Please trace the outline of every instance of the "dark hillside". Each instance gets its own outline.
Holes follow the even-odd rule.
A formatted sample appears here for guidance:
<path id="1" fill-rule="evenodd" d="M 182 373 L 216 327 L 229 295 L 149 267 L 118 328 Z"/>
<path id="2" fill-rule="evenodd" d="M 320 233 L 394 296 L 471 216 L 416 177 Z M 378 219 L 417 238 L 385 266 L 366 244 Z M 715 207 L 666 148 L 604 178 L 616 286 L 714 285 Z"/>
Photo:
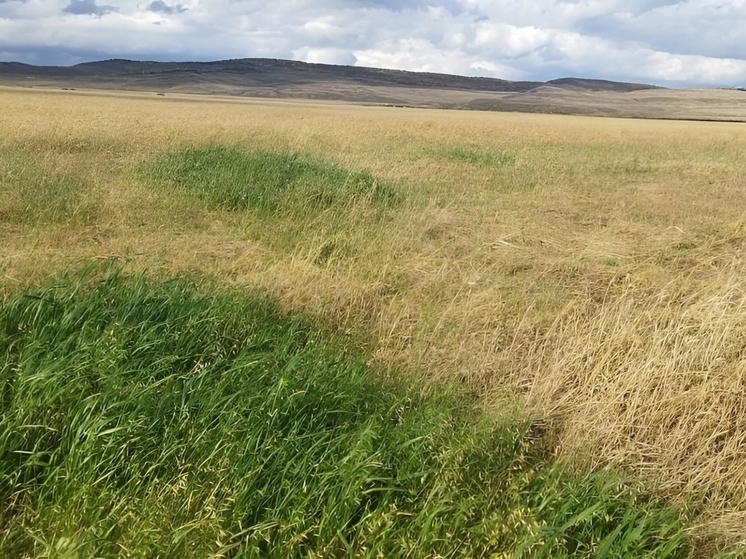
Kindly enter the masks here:
<path id="1" fill-rule="evenodd" d="M 272 59 L 246 59 L 209 62 L 154 62 L 113 59 L 79 64 L 72 67 L 56 67 L 34 66 L 17 63 L 0 63 L 0 77 L 68 78 L 84 81 L 97 80 L 108 86 L 116 84 L 145 88 L 149 85 L 177 87 L 199 82 L 248 87 L 272 87 L 321 83 L 379 87 L 397 87 L 488 92 L 526 92 L 542 86 L 544 82 L 514 81 L 489 78 L 347 66 L 341 66 Z M 607 81 L 567 78 L 548 83 L 567 89 L 629 91 L 653 88 L 648 85 L 620 83 Z"/>
<path id="2" fill-rule="evenodd" d="M 561 78 L 545 82 L 548 84 L 568 89 L 599 91 L 629 92 L 647 89 L 662 89 L 656 86 L 635 83 L 617 82 L 606 80 L 574 78 Z"/>
<path id="3" fill-rule="evenodd" d="M 145 76 L 178 76 L 188 81 L 190 76 L 198 75 L 211 77 L 220 82 L 233 82 L 237 84 L 270 86 L 319 82 L 342 82 L 350 84 L 378 86 L 396 86 L 426 88 L 448 88 L 477 91 L 526 91 L 539 86 L 541 82 L 513 82 L 499 79 L 457 76 L 453 75 L 322 64 L 313 64 L 295 61 L 268 59 L 242 59 L 208 62 L 161 63 L 153 62 L 138 62 L 126 60 L 111 60 L 81 64 L 71 68 L 86 76 L 117 76 L 122 77 Z"/>

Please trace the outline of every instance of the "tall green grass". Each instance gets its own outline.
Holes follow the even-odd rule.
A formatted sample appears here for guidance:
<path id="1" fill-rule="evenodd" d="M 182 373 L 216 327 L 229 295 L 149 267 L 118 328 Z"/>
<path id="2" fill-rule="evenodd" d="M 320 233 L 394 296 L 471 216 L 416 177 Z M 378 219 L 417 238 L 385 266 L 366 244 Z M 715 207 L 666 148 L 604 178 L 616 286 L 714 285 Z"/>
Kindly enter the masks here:
<path id="1" fill-rule="evenodd" d="M 320 335 L 306 319 L 283 315 L 266 300 L 240 293 L 208 289 L 184 280 L 152 281 L 144 277 L 129 278 L 112 271 L 77 275 L 4 301 L 0 309 L 0 548 L 2 556 L 67 557 L 553 557 L 685 557 L 688 552 L 681 513 L 638 493 L 608 471 L 574 478 L 534 454 L 528 425 L 489 418 L 447 391 L 425 397 L 403 385 L 383 385 L 355 349 Z"/>
<path id="2" fill-rule="evenodd" d="M 142 169 L 141 175 L 146 179 L 190 193 L 214 207 L 231 210 L 249 209 L 259 214 L 267 215 L 282 212 L 294 213 L 332 209 L 343 211 L 352 203 L 369 203 L 375 205 L 389 205 L 399 197 L 394 189 L 373 176 L 370 172 L 350 170 L 338 165 L 316 160 L 302 155 L 270 151 L 262 149 L 246 150 L 216 145 L 211 147 L 190 149 L 162 154 Z"/>

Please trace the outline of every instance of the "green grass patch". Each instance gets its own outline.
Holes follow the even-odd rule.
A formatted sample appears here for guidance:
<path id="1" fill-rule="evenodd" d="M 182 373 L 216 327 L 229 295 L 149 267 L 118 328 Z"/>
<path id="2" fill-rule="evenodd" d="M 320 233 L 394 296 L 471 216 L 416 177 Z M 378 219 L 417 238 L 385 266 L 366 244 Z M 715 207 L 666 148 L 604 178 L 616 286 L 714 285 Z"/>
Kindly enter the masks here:
<path id="1" fill-rule="evenodd" d="M 148 180 L 190 193 L 214 207 L 232 210 L 251 210 L 259 214 L 272 214 L 284 211 L 293 213 L 334 209 L 344 210 L 352 204 L 389 205 L 399 199 L 396 191 L 366 171 L 348 169 L 336 164 L 320 161 L 302 155 L 269 151 L 261 149 L 248 150 L 219 146 L 212 146 L 163 154 L 142 169 L 141 175 Z"/>
<path id="2" fill-rule="evenodd" d="M 685 557 L 688 551 L 681 514 L 634 490 L 608 471 L 574 478 L 534 455 L 526 423 L 498 421 L 476 411 L 467 401 L 447 392 L 424 397 L 404 386 L 383 385 L 355 349 L 320 334 L 306 319 L 284 315 L 267 301 L 240 293 L 209 289 L 186 280 L 156 281 L 106 271 L 72 277 L 5 300 L 0 308 L 0 552 L 3 556 L 68 557 L 426 557 Z"/>

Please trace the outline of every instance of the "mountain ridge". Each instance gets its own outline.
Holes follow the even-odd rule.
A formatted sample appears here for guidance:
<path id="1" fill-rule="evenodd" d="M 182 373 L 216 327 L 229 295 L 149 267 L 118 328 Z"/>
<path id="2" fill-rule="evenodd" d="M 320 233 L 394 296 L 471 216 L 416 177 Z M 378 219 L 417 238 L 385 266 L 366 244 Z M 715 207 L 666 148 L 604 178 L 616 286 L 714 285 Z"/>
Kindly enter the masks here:
<path id="1" fill-rule="evenodd" d="M 195 73 L 216 75 L 222 73 L 255 80 L 244 85 L 269 85 L 268 81 L 284 83 L 332 79 L 368 85 L 458 89 L 468 91 L 528 91 L 547 84 L 583 90 L 604 90 L 631 91 L 660 88 L 654 85 L 581 78 L 562 78 L 546 82 L 534 81 L 514 81 L 497 78 L 470 76 L 430 72 L 419 72 L 366 67 L 310 63 L 290 60 L 263 58 L 246 58 L 199 62 L 163 62 L 114 59 L 86 62 L 67 67 L 59 66 L 37 66 L 14 62 L 0 62 L 0 75 L 25 74 L 35 77 L 89 77 L 100 76 L 124 78 L 129 77 L 158 76 Z"/>

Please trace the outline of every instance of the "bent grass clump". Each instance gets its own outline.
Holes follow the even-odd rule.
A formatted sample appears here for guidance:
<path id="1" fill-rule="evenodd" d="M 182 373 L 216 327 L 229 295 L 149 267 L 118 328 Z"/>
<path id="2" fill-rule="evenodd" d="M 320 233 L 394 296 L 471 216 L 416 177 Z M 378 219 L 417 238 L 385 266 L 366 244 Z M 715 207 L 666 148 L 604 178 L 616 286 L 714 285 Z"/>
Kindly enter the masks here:
<path id="1" fill-rule="evenodd" d="M 258 149 L 246 151 L 222 146 L 212 146 L 163 154 L 141 172 L 145 178 L 189 193 L 217 208 L 232 210 L 251 210 L 261 215 L 327 210 L 342 211 L 351 204 L 360 203 L 387 205 L 396 201 L 398 197 L 395 191 L 366 171 L 355 171 L 297 154 L 281 153 Z"/>
<path id="2" fill-rule="evenodd" d="M 0 413 L 0 549 L 5 556 L 115 556 L 201 557 L 212 556 L 259 557 L 586 557 L 687 557 L 683 514 L 642 495 L 608 471 L 573 478 L 535 456 L 525 423 L 488 418 L 451 393 L 422 397 L 402 384 L 384 386 L 351 348 L 319 334 L 307 320 L 282 314 L 267 301 L 233 292 L 209 290 L 182 279 L 159 282 L 109 271 L 97 276 L 82 274 L 9 299 L 0 307 L 0 353 L 3 357 Z"/>
<path id="3" fill-rule="evenodd" d="M 500 152 L 486 151 L 477 147 L 448 146 L 438 149 L 428 149 L 425 153 L 437 159 L 441 159 L 478 166 L 493 168 L 506 167 L 515 165 L 515 155 L 504 151 Z"/>

